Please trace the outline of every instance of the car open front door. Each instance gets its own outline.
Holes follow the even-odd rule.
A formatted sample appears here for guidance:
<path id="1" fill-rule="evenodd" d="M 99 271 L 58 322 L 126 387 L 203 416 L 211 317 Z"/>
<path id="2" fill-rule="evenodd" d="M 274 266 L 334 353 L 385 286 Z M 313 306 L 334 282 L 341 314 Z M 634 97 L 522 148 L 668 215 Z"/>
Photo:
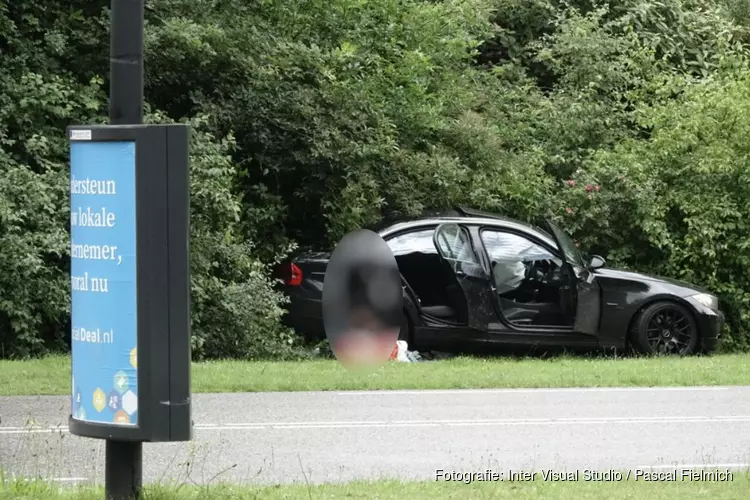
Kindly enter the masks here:
<path id="1" fill-rule="evenodd" d="M 489 273 L 482 265 L 472 244 L 470 235 L 466 228 L 454 223 L 446 223 L 437 227 L 433 236 L 433 241 L 444 265 L 451 270 L 466 300 L 466 318 L 468 326 L 482 332 L 486 332 L 491 318 L 494 313 L 491 291 L 491 282 Z"/>
<path id="2" fill-rule="evenodd" d="M 568 236 L 566 232 L 550 221 L 546 221 L 548 227 L 557 244 L 558 249 L 564 260 L 562 272 L 563 283 L 560 292 L 563 296 L 561 301 L 564 311 L 574 323 L 573 327 L 575 332 L 591 335 L 598 335 L 601 307 L 601 299 L 599 285 L 594 279 L 594 275 L 586 264 L 572 239 Z"/>

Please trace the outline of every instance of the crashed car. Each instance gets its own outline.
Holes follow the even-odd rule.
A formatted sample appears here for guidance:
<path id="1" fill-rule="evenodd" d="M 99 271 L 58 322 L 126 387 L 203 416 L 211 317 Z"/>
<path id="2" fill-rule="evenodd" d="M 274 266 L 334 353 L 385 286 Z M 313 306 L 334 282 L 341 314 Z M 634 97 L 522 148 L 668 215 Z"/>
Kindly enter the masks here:
<path id="1" fill-rule="evenodd" d="M 701 287 L 673 279 L 609 268 L 602 257 L 595 255 L 585 258 L 567 233 L 554 223 L 546 220 L 544 228 L 494 214 L 458 207 L 448 213 L 386 223 L 374 229 L 389 245 L 397 261 L 403 282 L 403 322 L 399 338 L 407 342 L 409 348 L 450 352 L 494 344 L 519 347 L 524 346 L 570 349 L 631 349 L 637 352 L 685 355 L 712 352 L 719 346 L 724 319 L 717 297 Z M 283 290 L 290 299 L 284 321 L 307 337 L 324 338 L 321 298 L 329 252 L 308 252 L 298 254 L 280 268 Z"/>

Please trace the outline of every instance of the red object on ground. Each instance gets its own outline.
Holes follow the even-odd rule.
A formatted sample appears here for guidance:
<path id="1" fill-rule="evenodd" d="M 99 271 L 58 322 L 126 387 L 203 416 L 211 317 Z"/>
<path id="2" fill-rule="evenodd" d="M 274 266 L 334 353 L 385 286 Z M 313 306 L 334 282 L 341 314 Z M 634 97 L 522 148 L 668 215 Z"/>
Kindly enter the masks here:
<path id="1" fill-rule="evenodd" d="M 389 355 L 389 360 L 393 360 L 397 359 L 398 353 L 398 344 L 396 344 L 391 352 L 390 357 Z"/>

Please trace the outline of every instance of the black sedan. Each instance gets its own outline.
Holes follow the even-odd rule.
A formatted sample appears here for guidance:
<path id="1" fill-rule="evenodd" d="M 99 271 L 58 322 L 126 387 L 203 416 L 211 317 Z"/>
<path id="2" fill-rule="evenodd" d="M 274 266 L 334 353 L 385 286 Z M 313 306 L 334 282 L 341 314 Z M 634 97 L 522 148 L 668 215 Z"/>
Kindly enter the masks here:
<path id="1" fill-rule="evenodd" d="M 632 349 L 640 353 L 687 354 L 713 351 L 718 347 L 724 319 L 716 297 L 704 289 L 678 280 L 607 268 L 603 258 L 595 255 L 585 259 L 568 234 L 550 221 L 545 229 L 493 214 L 460 208 L 447 213 L 385 224 L 375 230 L 389 245 L 397 261 L 403 280 L 403 324 L 400 336 L 413 349 L 464 351 L 489 344 L 570 349 Z M 330 252 L 303 252 L 281 266 L 283 288 L 290 301 L 285 321 L 307 337 L 324 338 L 321 300 L 325 272 Z"/>

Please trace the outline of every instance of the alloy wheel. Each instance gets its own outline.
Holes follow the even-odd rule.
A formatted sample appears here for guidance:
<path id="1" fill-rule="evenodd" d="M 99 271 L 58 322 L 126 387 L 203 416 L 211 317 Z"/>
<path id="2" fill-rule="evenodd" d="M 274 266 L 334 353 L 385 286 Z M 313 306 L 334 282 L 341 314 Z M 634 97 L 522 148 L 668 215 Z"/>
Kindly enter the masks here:
<path id="1" fill-rule="evenodd" d="M 662 354 L 686 354 L 690 349 L 693 338 L 696 334 L 695 327 L 691 319 L 682 311 L 675 307 L 667 306 L 654 312 L 648 321 L 647 326 L 646 336 L 649 346 L 655 353 Z"/>

